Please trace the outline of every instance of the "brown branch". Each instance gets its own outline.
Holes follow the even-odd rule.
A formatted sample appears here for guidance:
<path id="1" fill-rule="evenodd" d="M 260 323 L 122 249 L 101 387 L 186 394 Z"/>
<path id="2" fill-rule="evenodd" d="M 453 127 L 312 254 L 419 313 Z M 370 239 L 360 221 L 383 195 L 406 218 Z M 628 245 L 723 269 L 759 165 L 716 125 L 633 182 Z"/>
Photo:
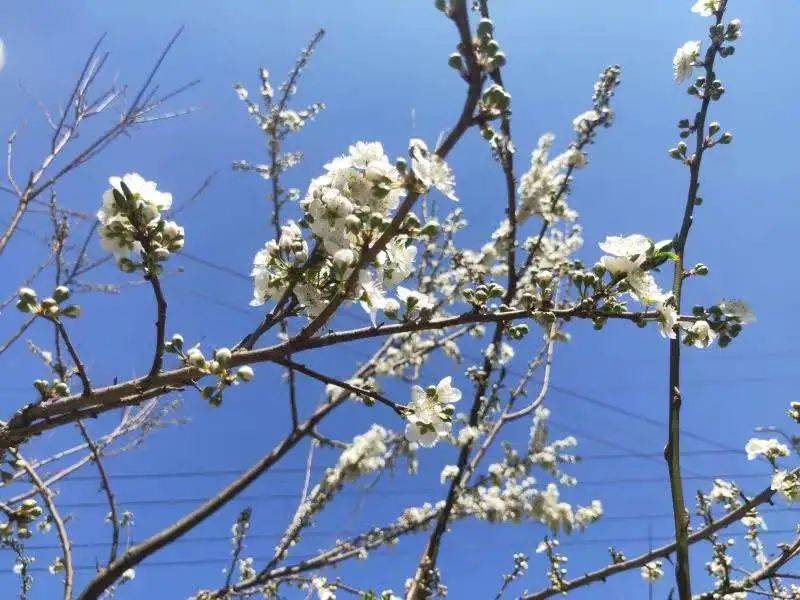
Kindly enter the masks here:
<path id="1" fill-rule="evenodd" d="M 375 392 L 361 388 L 311 369 L 302 364 L 286 359 L 276 358 L 271 361 L 289 368 L 290 372 L 296 371 L 309 377 L 329 385 L 333 385 L 349 392 L 359 397 L 369 398 L 387 406 L 401 416 L 405 414 L 405 406 L 397 403 Z"/>
<path id="2" fill-rule="evenodd" d="M 734 594 L 740 592 L 746 592 L 759 582 L 774 577 L 777 571 L 800 553 L 800 536 L 790 544 L 784 546 L 781 550 L 780 554 L 764 565 L 756 571 L 750 574 L 740 581 L 730 583 L 712 592 L 708 592 L 700 595 L 697 600 L 711 600 L 718 597 L 722 594 Z"/>
<path id="3" fill-rule="evenodd" d="M 543 600 L 550 597 L 562 595 L 567 592 L 598 582 L 605 582 L 608 577 L 640 567 L 655 559 L 667 557 L 676 551 L 677 542 L 673 542 L 650 551 L 635 558 L 612 564 L 574 579 L 566 581 L 562 586 L 547 588 L 539 592 L 525 596 L 520 600 Z M 717 532 L 737 522 L 751 510 L 760 505 L 771 501 L 777 492 L 769 486 L 739 507 L 728 513 L 716 521 L 692 534 L 688 538 L 688 543 L 691 545 L 708 538 Z"/>
<path id="4" fill-rule="evenodd" d="M 247 487 L 277 462 L 302 439 L 331 411 L 345 399 L 347 395 L 343 394 L 321 406 L 299 427 L 295 429 L 271 451 L 246 471 L 233 482 L 193 511 L 153 536 L 127 550 L 125 554 L 112 563 L 104 570 L 97 574 L 80 595 L 78 600 L 95 600 L 128 569 L 133 567 L 149 556 L 176 540 L 215 513 Z"/>
<path id="5" fill-rule="evenodd" d="M 53 500 L 52 492 L 44 483 L 38 474 L 22 456 L 18 451 L 12 449 L 11 453 L 21 464 L 22 468 L 26 471 L 32 482 L 36 487 L 46 506 L 56 528 L 62 550 L 65 574 L 64 587 L 64 600 L 71 600 L 74 575 L 72 560 L 70 541 L 62 518 Z"/>
<path id="6" fill-rule="evenodd" d="M 161 372 L 165 345 L 165 335 L 167 311 L 167 303 L 163 293 L 158 275 L 154 273 L 149 273 L 146 277 L 150 283 L 156 300 L 157 309 L 155 350 L 152 364 L 147 378 L 152 378 Z"/>
<path id="7" fill-rule="evenodd" d="M 0 424 L 0 448 L 6 448 L 19 443 L 29 437 L 54 428 L 60 425 L 120 408 L 137 404 L 193 384 L 204 375 L 193 367 L 183 367 L 152 376 L 140 377 L 102 388 L 96 388 L 89 396 L 75 395 L 27 405 L 19 410 L 4 426 Z M 474 312 L 427 321 L 416 321 L 369 327 L 333 333 L 305 340 L 297 338 L 266 348 L 233 353 L 231 367 L 283 359 L 290 354 L 348 342 L 405 333 L 441 329 L 477 323 L 502 323 L 533 317 L 537 314 L 526 310 L 485 313 Z M 656 312 L 588 313 L 574 307 L 547 311 L 559 318 L 588 318 L 599 315 L 609 318 L 636 322 L 657 319 Z M 685 315 L 684 320 L 693 321 L 693 317 Z"/>
<path id="8" fill-rule="evenodd" d="M 676 554 L 675 575 L 680 600 L 692 600 L 688 535 L 689 519 L 684 499 L 680 460 L 680 422 L 682 398 L 680 378 L 681 370 L 681 335 L 679 330 L 669 344 L 668 429 L 668 440 L 664 450 L 664 456 L 668 469 L 672 502 L 674 526 L 677 548 Z M 681 310 L 685 247 L 693 219 L 699 185 L 700 170 L 705 147 L 705 122 L 711 98 L 710 90 L 714 79 L 714 63 L 721 43 L 715 37 L 707 50 L 704 63 L 706 75 L 705 91 L 700 110 L 695 117 L 696 139 L 696 152 L 690 163 L 690 176 L 689 187 L 680 230 L 676 237 L 673 250 L 676 255 L 673 280 L 673 294 L 676 310 Z M 716 25 L 720 25 L 728 0 L 723 0 L 715 14 Z"/>
<path id="9" fill-rule="evenodd" d="M 101 486 L 106 496 L 109 506 L 111 525 L 112 523 L 112 537 L 107 564 L 111 564 L 116 558 L 119 545 L 120 535 L 118 513 L 114 495 L 109 478 L 102 462 L 100 450 L 93 440 L 80 419 L 77 424 L 82 436 L 90 450 L 94 462 L 98 470 L 101 481 Z"/>
<path id="10" fill-rule="evenodd" d="M 64 342 L 76 368 L 83 387 L 83 396 L 89 396 L 92 392 L 91 384 L 86 371 L 85 367 L 79 357 L 77 351 L 71 341 L 63 324 L 59 319 L 56 318 L 51 320 L 56 328 L 60 337 Z"/>

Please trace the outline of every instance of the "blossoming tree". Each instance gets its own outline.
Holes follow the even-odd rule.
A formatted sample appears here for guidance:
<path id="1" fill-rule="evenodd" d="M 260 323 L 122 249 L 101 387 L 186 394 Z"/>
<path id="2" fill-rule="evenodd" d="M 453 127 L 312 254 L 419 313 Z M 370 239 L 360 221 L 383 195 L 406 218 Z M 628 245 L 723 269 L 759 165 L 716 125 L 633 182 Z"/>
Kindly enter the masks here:
<path id="1" fill-rule="evenodd" d="M 0 237 L 0 255 L 5 254 L 26 213 L 39 205 L 51 212 L 50 256 L 14 296 L 24 319 L 20 331 L 0 348 L 1 354 L 33 327 L 53 330 L 53 347 L 30 347 L 53 375 L 33 382 L 32 399 L 0 423 L 0 448 L 5 459 L 0 544 L 11 550 L 22 597 L 37 597 L 29 567 L 37 554 L 28 541 L 54 528 L 62 551 L 48 569 L 63 582 L 63 598 L 95 599 L 133 585 L 137 566 L 209 519 L 303 443 L 329 448 L 338 457 L 315 483 L 309 461 L 302 499 L 267 561 L 248 556 L 248 533 L 254 510 L 244 510 L 231 528 L 232 558 L 221 583 L 197 582 L 195 600 L 311 594 L 323 600 L 350 594 L 366 599 L 423 599 L 446 594 L 447 573 L 438 568 L 450 526 L 458 520 L 539 524 L 542 539 L 535 549 L 547 565 L 548 586 L 520 597 L 531 600 L 566 594 L 631 570 L 652 583 L 674 570 L 675 598 L 800 598 L 800 588 L 781 571 L 800 551 L 800 536 L 771 550 L 761 541 L 761 506 L 779 496 L 790 502 L 800 500 L 800 472 L 787 460 L 793 448 L 777 439 L 752 438 L 745 448 L 747 459 L 768 461 L 774 475 L 757 495 L 746 495 L 731 481 L 715 480 L 696 499 L 697 521 L 691 522 L 681 470 L 681 357 L 684 347 L 728 346 L 755 318 L 745 302 L 731 299 L 685 309 L 683 287 L 709 272 L 704 264 L 687 265 L 686 249 L 702 200 L 699 191 L 704 156 L 733 140 L 712 117 L 726 90 L 716 71 L 733 53 L 743 25 L 728 16 L 728 0 L 700 0 L 690 7 L 707 39 L 680 44 L 674 58 L 674 80 L 687 87 L 696 106 L 678 124 L 678 141 L 668 154 L 687 170 L 687 192 L 674 237 L 659 241 L 640 233 L 612 232 L 581 260 L 582 232 L 571 198 L 571 183 L 589 163 L 589 147 L 614 120 L 612 100 L 622 77 L 619 66 L 606 67 L 595 82 L 590 106 L 573 120 L 573 137 L 557 152 L 552 134 L 541 136 L 528 164 L 521 165 L 512 136 L 512 97 L 502 78 L 506 58 L 486 0 L 436 0 L 435 9 L 453 24 L 455 49 L 446 62 L 464 83 L 464 100 L 440 141 L 410 139 L 406 155 L 392 159 L 379 141 L 360 141 L 330 152 L 334 156 L 303 190 L 284 189 L 282 176 L 302 159 L 299 153 L 283 151 L 286 138 L 308 125 L 325 106 L 291 109 L 298 80 L 323 34 L 319 32 L 301 54 L 286 83 L 275 91 L 268 71 L 261 68 L 258 94 L 239 84 L 235 90 L 267 141 L 267 164 L 234 163 L 235 169 L 256 172 L 269 182 L 272 233 L 252 260 L 254 314 L 260 315 L 250 330 L 202 343 L 171 330 L 165 267 L 193 238 L 179 223 L 171 194 L 137 173 L 111 175 L 89 236 L 69 244 L 71 211 L 59 204 L 53 189 L 117 138 L 146 121 L 181 114 L 156 112 L 174 93 L 159 97 L 152 82 L 164 54 L 121 118 L 84 147 L 76 134 L 86 120 L 106 113 L 122 94 L 113 88 L 93 98 L 92 90 L 105 58 L 94 48 L 62 114 L 50 117 L 53 132 L 48 154 L 21 184 L 12 165 L 14 137 L 9 138 L 6 192 L 15 199 L 15 208 Z M 570 321 L 590 320 L 598 331 L 613 320 L 656 331 L 669 347 L 669 379 L 664 401 L 669 410 L 665 455 L 674 520 L 674 541 L 632 558 L 612 548 L 609 562 L 586 574 L 570 574 L 558 539 L 584 530 L 603 517 L 602 497 L 573 505 L 562 500 L 562 489 L 580 485 L 569 473 L 577 440 L 549 437 L 547 397 L 556 346 L 569 340 Z M 134 516 L 119 509 L 104 464 L 112 449 L 167 423 L 172 396 L 196 393 L 215 410 L 228 410 L 224 400 L 239 385 L 271 385 L 257 373 L 264 362 L 281 367 L 286 374 L 290 420 L 288 431 L 260 460 L 172 524 L 131 544 L 120 539 Z M 156 308 L 152 360 L 132 379 L 97 382 L 81 357 L 102 348 L 78 348 L 70 336 L 82 317 L 72 293 L 80 277 L 111 260 L 128 277 L 151 287 Z M 312 557 L 296 558 L 293 548 L 343 488 L 407 460 L 414 470 L 417 458 L 436 445 L 448 447 L 453 460 L 441 472 L 442 496 L 420 506 L 409 506 L 392 521 L 331 544 Z M 446 160 L 463 136 L 479 133 L 503 175 L 505 204 L 492 234 L 479 249 L 460 246 L 458 233 L 468 226 L 459 208 L 457 175 Z M 99 473 L 108 504 L 111 535 L 108 556 L 86 580 L 77 579 L 72 554 L 72 524 L 62 516 L 54 485 L 92 462 Z M 395 590 L 357 589 L 330 569 L 408 536 L 419 540 L 416 568 L 400 577 Z M 372 343 L 372 356 L 342 379 L 300 362 L 300 356 L 356 341 Z M 353 402 L 371 409 L 375 424 L 345 443 L 319 431 L 333 412 Z M 26 458 L 40 434 L 77 425 L 83 443 L 41 459 Z M 499 576 L 498 598 L 510 593 L 529 568 L 529 557 L 511 547 L 508 572 Z M 751 563 L 736 562 L 721 534 L 737 522 L 746 527 Z M 691 574 L 690 553 L 706 553 L 713 586 L 700 589 Z M 100 438 L 91 437 L 85 419 L 117 413 L 121 421 Z M 338 313 L 362 309 L 369 320 L 363 327 L 343 331 L 334 321 Z M 296 380 L 308 379 L 326 392 L 316 407 L 297 396 Z M 483 345 L 480 359 L 464 368 L 460 347 L 469 340 Z M 450 376 L 429 376 L 428 362 L 438 354 L 450 359 Z M 513 423 L 528 423 L 529 435 L 521 447 L 504 437 Z M 48 476 L 41 475 L 48 464 L 78 456 L 76 461 Z M 526 361 L 524 373 L 515 380 L 507 365 L 511 360 Z M 98 237 L 105 258 L 89 260 L 94 236 Z M 535 340 L 536 351 L 514 354 L 523 339 Z M 384 391 L 392 378 L 407 390 L 399 396 Z M 800 404 L 793 403 L 787 414 L 800 423 Z M 51 269 L 55 274 L 52 286 L 41 281 Z"/>

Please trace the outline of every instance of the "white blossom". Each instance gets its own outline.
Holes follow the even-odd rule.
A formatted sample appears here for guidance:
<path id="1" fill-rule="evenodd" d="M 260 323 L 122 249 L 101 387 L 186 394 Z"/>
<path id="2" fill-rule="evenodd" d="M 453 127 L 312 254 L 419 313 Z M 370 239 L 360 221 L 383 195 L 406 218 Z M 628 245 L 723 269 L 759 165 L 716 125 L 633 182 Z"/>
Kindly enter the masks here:
<path id="1" fill-rule="evenodd" d="M 691 77 L 695 65 L 699 56 L 701 46 L 701 42 L 697 41 L 689 41 L 678 48 L 673 59 L 673 68 L 675 81 L 680 83 Z"/>
<path id="2" fill-rule="evenodd" d="M 458 446 L 461 447 L 465 446 L 473 442 L 480 434 L 480 430 L 476 427 L 468 426 L 464 426 L 458 433 L 456 441 Z"/>
<path id="3" fill-rule="evenodd" d="M 697 2 L 692 6 L 691 11 L 703 17 L 713 16 L 716 11 L 718 11 L 721 5 L 721 0 L 697 0 Z"/>
<path id="4" fill-rule="evenodd" d="M 249 365 L 245 365 L 238 368 L 237 372 L 237 376 L 243 381 L 247 382 L 251 381 L 254 377 L 254 371 Z"/>
<path id="5" fill-rule="evenodd" d="M 417 139 L 411 139 L 409 148 L 412 170 L 417 179 L 427 188 L 434 187 L 451 200 L 457 200 L 455 193 L 455 179 L 452 171 L 442 158 L 435 153 L 431 153 L 423 140 Z"/>
<path id="6" fill-rule="evenodd" d="M 692 345 L 697 348 L 702 349 L 709 347 L 713 343 L 717 336 L 717 335 L 711 328 L 708 322 L 704 320 L 698 320 L 689 327 L 689 332 L 692 337 Z"/>
<path id="7" fill-rule="evenodd" d="M 676 335 L 675 328 L 679 323 L 678 314 L 675 308 L 671 304 L 664 302 L 657 303 L 657 310 L 659 314 L 659 331 L 662 336 L 666 338 L 675 339 Z"/>
<path id="8" fill-rule="evenodd" d="M 745 301 L 739 300 L 723 300 L 718 305 L 723 314 L 728 317 L 736 319 L 742 324 L 750 324 L 755 322 L 756 318 L 754 313 L 750 307 Z"/>
<path id="9" fill-rule="evenodd" d="M 155 260 L 162 261 L 169 257 L 170 252 L 182 249 L 184 242 L 184 229 L 173 221 L 165 221 L 161 214 L 172 206 L 172 194 L 158 191 L 156 183 L 144 179 L 136 173 L 130 173 L 120 177 L 109 177 L 110 188 L 102 195 L 102 205 L 98 213 L 100 241 L 103 248 L 114 255 L 119 262 L 122 269 L 124 265 L 132 264 L 128 257 L 132 253 L 137 256 L 146 249 Z M 125 194 L 125 187 L 130 192 L 130 198 Z"/>
<path id="10" fill-rule="evenodd" d="M 442 470 L 440 476 L 440 481 L 443 485 L 447 481 L 454 479 L 458 475 L 459 471 L 458 467 L 455 465 L 446 465 Z"/>
<path id="11" fill-rule="evenodd" d="M 325 577 L 313 577 L 311 581 L 311 586 L 316 592 L 318 600 L 336 600 L 336 596 L 334 592 L 334 587 L 328 584 Z"/>
<path id="12" fill-rule="evenodd" d="M 573 127 L 576 132 L 581 133 L 587 133 L 594 124 L 600 119 L 600 115 L 596 111 L 592 109 L 577 116 L 573 121 Z"/>
<path id="13" fill-rule="evenodd" d="M 607 236 L 603 241 L 598 244 L 601 250 L 613 257 L 619 257 L 628 259 L 638 267 L 643 263 L 646 258 L 648 252 L 653 246 L 652 241 L 648 238 L 640 234 L 634 234 L 626 236 Z"/>
<path id="14" fill-rule="evenodd" d="M 552 159 L 548 156 L 554 140 L 553 134 L 546 134 L 540 137 L 536 150 L 532 151 L 530 169 L 520 177 L 519 190 L 519 207 L 517 213 L 517 221 L 521 224 L 533 215 L 537 215 L 550 222 L 559 220 L 574 221 L 578 214 L 567 205 L 567 194 L 562 191 L 566 182 L 566 168 L 570 162 L 575 160 L 573 149 Z"/>
<path id="15" fill-rule="evenodd" d="M 731 510 L 738 506 L 740 494 L 739 488 L 733 483 L 720 479 L 716 479 L 708 497 L 712 501 L 721 504 L 727 510 Z"/>
<path id="16" fill-rule="evenodd" d="M 397 286 L 397 297 L 411 310 L 421 311 L 424 310 L 432 310 L 435 305 L 433 298 L 428 295 L 418 291 L 408 289 L 402 286 Z"/>
<path id="17" fill-rule="evenodd" d="M 655 583 L 663 577 L 664 573 L 662 566 L 662 561 L 650 561 L 640 569 L 641 577 L 649 583 Z"/>
<path id="18" fill-rule="evenodd" d="M 419 386 L 413 386 L 411 401 L 408 406 L 406 433 L 406 437 L 410 442 L 417 443 L 425 447 L 431 447 L 450 432 L 452 425 L 453 404 L 461 400 L 461 391 L 452 386 L 452 377 L 447 376 L 435 386 L 431 386 L 425 389 Z"/>
<path id="19" fill-rule="evenodd" d="M 746 443 L 745 450 L 748 460 L 753 460 L 757 458 L 764 458 L 769 460 L 773 460 L 777 458 L 789 456 L 789 448 L 774 438 L 768 439 L 752 438 Z"/>
<path id="20" fill-rule="evenodd" d="M 777 470 L 773 475 L 771 483 L 771 489 L 779 492 L 784 499 L 789 502 L 800 502 L 800 478 L 796 471 Z"/>
<path id="21" fill-rule="evenodd" d="M 513 347 L 504 342 L 500 344 L 499 356 L 495 344 L 492 344 L 487 347 L 484 354 L 494 365 L 505 365 L 514 357 L 515 353 Z"/>
<path id="22" fill-rule="evenodd" d="M 407 236 L 399 236 L 392 239 L 378 257 L 378 261 L 383 278 L 387 285 L 394 285 L 407 279 L 413 273 L 414 260 L 417 254 L 417 247 L 411 243 Z"/>

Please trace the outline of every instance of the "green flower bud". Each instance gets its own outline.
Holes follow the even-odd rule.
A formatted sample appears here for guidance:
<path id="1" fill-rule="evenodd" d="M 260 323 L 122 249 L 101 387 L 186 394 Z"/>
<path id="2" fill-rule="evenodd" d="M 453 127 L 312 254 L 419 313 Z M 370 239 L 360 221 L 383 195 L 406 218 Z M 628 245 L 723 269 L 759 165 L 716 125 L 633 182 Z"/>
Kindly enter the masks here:
<path id="1" fill-rule="evenodd" d="M 435 220 L 431 220 L 424 225 L 420 232 L 421 235 L 429 237 L 433 237 L 437 235 L 439 231 L 440 227 L 439 223 Z"/>
<path id="2" fill-rule="evenodd" d="M 130 259 L 122 257 L 124 258 L 119 259 L 117 264 L 119 269 L 126 273 L 131 273 L 135 271 L 137 266 Z"/>
<path id="3" fill-rule="evenodd" d="M 61 309 L 59 314 L 69 318 L 77 318 L 81 315 L 81 310 L 80 306 L 76 305 L 70 305 L 62 309 Z"/>
<path id="4" fill-rule="evenodd" d="M 241 367 L 237 371 L 237 377 L 243 381 L 248 382 L 252 380 L 254 376 L 254 371 L 250 366 L 246 365 Z"/>
<path id="5" fill-rule="evenodd" d="M 33 289 L 26 287 L 22 287 L 18 292 L 18 296 L 21 301 L 28 303 L 35 303 L 37 298 L 36 293 Z"/>
<path id="6" fill-rule="evenodd" d="M 70 392 L 69 388 L 66 383 L 59 381 L 53 385 L 53 391 L 58 395 L 62 397 L 68 396 Z"/>
<path id="7" fill-rule="evenodd" d="M 482 18 L 477 26 L 477 34 L 482 37 L 491 37 L 494 30 L 493 23 L 490 19 L 486 18 Z"/>
<path id="8" fill-rule="evenodd" d="M 448 65 L 452 68 L 459 71 L 463 71 L 465 67 L 464 66 L 463 58 L 460 53 L 455 52 L 450 55 L 448 59 Z"/>
<path id="9" fill-rule="evenodd" d="M 56 288 L 53 293 L 53 297 L 58 303 L 62 302 L 70 297 L 71 293 L 70 289 L 68 287 L 61 285 Z"/>
<path id="10" fill-rule="evenodd" d="M 214 354 L 214 358 L 220 365 L 224 366 L 228 364 L 232 356 L 230 349 L 224 347 L 216 350 Z"/>

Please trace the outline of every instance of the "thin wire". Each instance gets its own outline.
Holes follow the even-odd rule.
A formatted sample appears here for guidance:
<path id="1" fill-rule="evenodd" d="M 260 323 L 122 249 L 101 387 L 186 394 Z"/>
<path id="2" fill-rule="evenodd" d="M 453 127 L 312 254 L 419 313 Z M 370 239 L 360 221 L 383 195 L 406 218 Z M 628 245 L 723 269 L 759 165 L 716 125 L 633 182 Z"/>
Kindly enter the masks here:
<path id="1" fill-rule="evenodd" d="M 562 540 L 560 545 L 574 545 L 602 543 L 637 542 L 652 542 L 657 539 L 667 541 L 674 539 L 668 536 L 652 537 L 652 530 L 647 537 L 615 538 L 582 538 Z M 177 539 L 173 544 L 208 544 L 220 542 L 230 542 L 230 536 L 216 535 L 212 536 L 190 536 Z M 600 523 L 608 521 L 651 519 L 673 519 L 673 514 L 652 514 L 603 516 Z M 310 530 L 304 534 L 303 538 L 317 538 L 330 537 L 338 539 L 355 535 L 360 532 L 351 530 L 317 531 Z M 281 531 L 274 533 L 250 533 L 246 536 L 248 541 L 263 540 L 278 540 L 284 535 Z M 76 542 L 70 544 L 71 548 L 78 549 L 104 548 L 108 546 L 108 541 L 103 542 Z M 26 549 L 33 551 L 57 550 L 62 547 L 57 544 L 26 544 Z M 760 514 L 771 514 L 785 512 L 792 512 L 796 509 L 787 507 L 762 510 Z M 795 529 L 775 529 L 762 532 L 759 535 L 794 533 Z M 734 533 L 727 536 L 742 536 L 746 533 Z M 135 545 L 138 541 L 132 539 L 131 544 Z M 4 547 L 0 549 L 11 550 Z"/>

